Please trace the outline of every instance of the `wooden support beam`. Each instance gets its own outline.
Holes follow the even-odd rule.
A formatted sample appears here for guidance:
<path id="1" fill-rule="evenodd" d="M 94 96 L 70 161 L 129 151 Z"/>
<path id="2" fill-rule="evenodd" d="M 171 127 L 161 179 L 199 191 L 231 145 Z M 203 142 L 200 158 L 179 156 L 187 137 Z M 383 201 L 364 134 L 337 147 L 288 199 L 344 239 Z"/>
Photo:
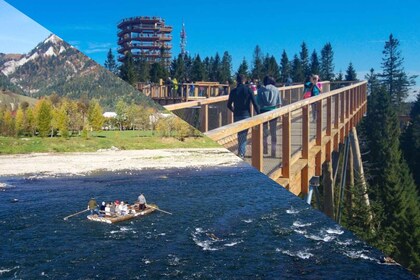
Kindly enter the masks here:
<path id="1" fill-rule="evenodd" d="M 201 116 L 201 132 L 207 132 L 208 130 L 208 119 L 209 121 L 208 115 L 208 111 L 209 105 L 207 104 L 203 104 L 202 103 L 200 112 Z"/>
<path id="2" fill-rule="evenodd" d="M 331 218 L 334 219 L 334 193 L 332 171 L 332 165 L 331 161 L 326 161 L 323 165 L 323 180 L 322 187 L 323 185 L 324 203 L 324 213 Z"/>
<path id="3" fill-rule="evenodd" d="M 286 178 L 290 178 L 290 174 L 291 154 L 291 114 L 292 113 L 288 112 L 282 116 L 282 149 L 282 176 Z"/>
<path id="4" fill-rule="evenodd" d="M 258 170 L 262 172 L 263 170 L 263 124 L 259 124 L 252 129 L 252 165 Z"/>

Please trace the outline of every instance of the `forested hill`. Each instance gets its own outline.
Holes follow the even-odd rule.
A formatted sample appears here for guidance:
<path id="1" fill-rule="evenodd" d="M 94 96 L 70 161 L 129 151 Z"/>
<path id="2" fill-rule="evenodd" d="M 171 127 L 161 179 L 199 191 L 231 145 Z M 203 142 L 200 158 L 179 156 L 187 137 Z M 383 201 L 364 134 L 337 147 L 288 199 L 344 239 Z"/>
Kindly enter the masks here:
<path id="1" fill-rule="evenodd" d="M 90 59 L 55 35 L 50 35 L 46 40 L 40 43 L 32 50 L 27 54 L 0 54 L 0 88 L 9 90 L 18 93 L 37 98 L 38 97 L 55 93 L 61 96 L 66 96 L 72 99 L 77 99 L 84 96 L 90 99 L 96 98 L 106 109 L 112 109 L 120 98 L 127 102 L 135 102 L 154 107 L 158 106 L 154 102 L 114 75 Z"/>

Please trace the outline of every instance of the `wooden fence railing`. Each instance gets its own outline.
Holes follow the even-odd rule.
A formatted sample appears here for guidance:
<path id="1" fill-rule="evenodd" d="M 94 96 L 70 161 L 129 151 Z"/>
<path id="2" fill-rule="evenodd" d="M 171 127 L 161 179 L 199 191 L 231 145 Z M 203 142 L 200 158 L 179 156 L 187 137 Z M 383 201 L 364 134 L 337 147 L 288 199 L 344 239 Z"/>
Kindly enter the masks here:
<path id="1" fill-rule="evenodd" d="M 153 99 L 178 99 L 183 102 L 191 100 L 197 100 L 212 97 L 223 95 L 228 95 L 230 91 L 229 84 L 221 84 L 214 82 L 197 82 L 195 83 L 181 83 L 177 84 L 176 89 L 174 85 L 164 85 L 154 84 L 156 85 L 149 84 L 139 83 L 136 88 L 144 93 L 147 96 Z"/>
<path id="2" fill-rule="evenodd" d="M 177 116 L 186 121 L 191 125 L 198 129 L 202 132 L 206 132 L 213 129 L 233 123 L 233 115 L 227 108 L 228 95 L 224 95 L 222 96 L 214 97 L 163 106 L 168 110 L 176 114 Z M 302 99 L 304 86 L 302 85 L 284 86 L 279 88 L 283 105 L 287 105 Z M 322 86 L 323 92 L 330 92 L 330 82 L 322 82 Z"/>
<path id="3" fill-rule="evenodd" d="M 367 81 L 358 83 L 321 94 L 315 97 L 295 102 L 272 111 L 252 117 L 248 119 L 219 127 L 205 133 L 210 138 L 234 152 L 237 152 L 238 146 L 237 132 L 248 130 L 248 140 L 246 161 L 250 162 L 253 166 L 295 194 L 308 193 L 309 179 L 313 176 L 321 174 L 322 162 L 330 160 L 332 151 L 338 149 L 339 143 L 343 143 L 350 130 L 359 122 L 366 110 Z M 274 134 L 270 134 L 266 128 L 267 124 L 274 119 L 278 119 Z M 208 104 L 199 102 L 195 105 L 201 107 L 202 114 L 205 118 Z M 266 155 L 267 150 L 274 152 Z M 280 141 L 272 141 L 277 137 Z"/>

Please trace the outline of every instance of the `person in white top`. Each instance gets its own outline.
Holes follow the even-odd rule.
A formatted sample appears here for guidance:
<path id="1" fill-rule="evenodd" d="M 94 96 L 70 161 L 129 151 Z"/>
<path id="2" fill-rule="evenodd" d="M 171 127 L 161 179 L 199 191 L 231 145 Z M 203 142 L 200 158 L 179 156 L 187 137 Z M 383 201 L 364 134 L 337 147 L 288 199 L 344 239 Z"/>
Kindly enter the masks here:
<path id="1" fill-rule="evenodd" d="M 142 194 L 140 194 L 138 198 L 139 204 L 139 210 L 142 211 L 146 209 L 146 200 L 144 195 Z"/>

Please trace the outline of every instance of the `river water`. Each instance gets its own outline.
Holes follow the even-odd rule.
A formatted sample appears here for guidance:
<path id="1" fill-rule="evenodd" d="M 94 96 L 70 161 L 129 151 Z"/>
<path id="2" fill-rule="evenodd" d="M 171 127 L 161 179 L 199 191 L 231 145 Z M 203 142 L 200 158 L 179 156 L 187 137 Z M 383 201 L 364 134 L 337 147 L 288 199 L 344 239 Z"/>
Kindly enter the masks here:
<path id="1" fill-rule="evenodd" d="M 0 178 L 0 242 L 0 279 L 225 279 L 417 279 L 400 266 L 381 264 L 382 253 L 360 241 L 347 231 L 246 164 L 233 167 L 190 169 L 145 170 L 136 172 L 99 173 L 78 177 L 45 178 L 41 176 L 7 177 Z M 92 195 L 99 201 L 112 201 L 116 199 L 133 202 L 141 192 L 145 193 L 148 203 L 155 203 L 162 209 L 173 213 L 173 216 L 158 211 L 139 219 L 112 225 L 88 221 L 85 213 L 64 221 L 63 217 L 86 208 L 87 202 Z"/>

